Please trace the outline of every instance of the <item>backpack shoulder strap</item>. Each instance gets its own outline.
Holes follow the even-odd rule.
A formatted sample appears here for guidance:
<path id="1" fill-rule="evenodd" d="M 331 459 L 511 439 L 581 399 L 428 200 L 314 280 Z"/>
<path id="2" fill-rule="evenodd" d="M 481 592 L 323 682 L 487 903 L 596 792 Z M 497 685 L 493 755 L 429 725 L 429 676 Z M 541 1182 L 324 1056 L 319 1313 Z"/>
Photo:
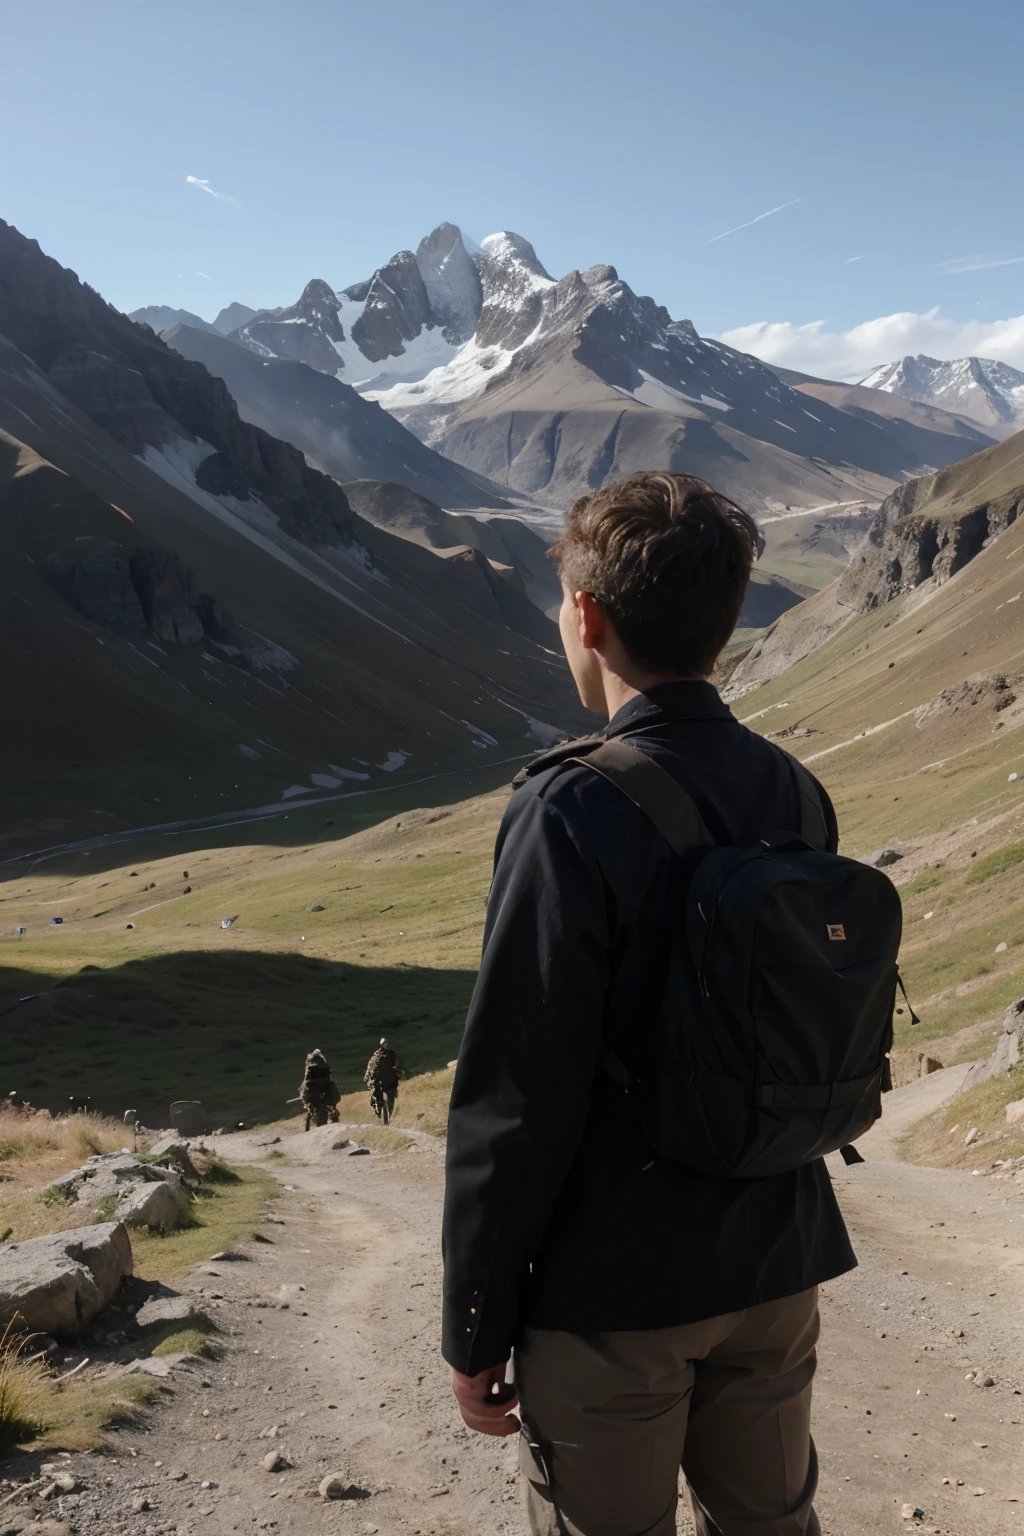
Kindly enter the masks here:
<path id="1" fill-rule="evenodd" d="M 569 760 L 586 754 L 605 743 L 605 738 L 602 734 L 594 736 L 565 740 L 535 757 L 516 773 L 512 781 L 514 787 L 519 787 L 533 777 L 551 767 L 559 766 Z"/>
<path id="2" fill-rule="evenodd" d="M 594 770 L 613 785 L 642 811 L 676 853 L 683 853 L 697 846 L 713 845 L 713 840 L 694 801 L 670 773 L 649 757 L 620 739 L 604 740 L 585 755 L 572 754 L 566 761 L 577 762 Z"/>
<path id="3" fill-rule="evenodd" d="M 799 794 L 800 814 L 800 837 L 815 850 L 825 851 L 828 847 L 830 832 L 819 788 L 815 779 L 799 760 L 788 753 L 784 753 L 789 765 L 794 782 Z"/>

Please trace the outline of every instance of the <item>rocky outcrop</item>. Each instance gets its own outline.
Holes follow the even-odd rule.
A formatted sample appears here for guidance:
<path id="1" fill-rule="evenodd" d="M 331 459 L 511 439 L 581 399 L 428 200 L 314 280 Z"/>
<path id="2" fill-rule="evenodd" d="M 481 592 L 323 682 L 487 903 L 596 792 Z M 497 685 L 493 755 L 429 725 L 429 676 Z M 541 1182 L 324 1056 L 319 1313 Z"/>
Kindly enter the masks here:
<path id="1" fill-rule="evenodd" d="M 0 1247 L 0 1331 L 14 1320 L 28 1331 L 74 1338 L 113 1297 L 123 1277 L 133 1274 L 131 1245 L 124 1225 L 118 1221 L 84 1227 Z"/>
<path id="2" fill-rule="evenodd" d="M 962 1086 L 963 1091 L 1007 1073 L 1024 1059 L 1024 997 L 1017 999 L 1008 1006 L 1004 1015 L 1002 1029 L 993 1054 L 985 1061 L 976 1063 L 969 1069 Z"/>
<path id="3" fill-rule="evenodd" d="M 52 584 L 60 594 L 87 618 L 107 628 L 128 634 L 145 632 L 147 623 L 140 598 L 132 580 L 130 551 L 113 540 L 87 536 L 75 540 L 47 560 L 47 568 Z"/>
<path id="4" fill-rule="evenodd" d="M 131 550 L 110 539 L 89 536 L 77 539 L 49 558 L 46 566 L 55 589 L 85 617 L 116 632 L 128 635 L 148 633 L 164 644 L 196 643 L 202 640 L 205 632 L 204 611 L 209 612 L 211 625 L 217 629 L 213 638 L 221 639 L 230 622 L 225 610 L 213 598 L 196 598 L 192 575 L 173 552 L 154 548 Z"/>
<path id="5" fill-rule="evenodd" d="M 950 579 L 980 553 L 990 539 L 1014 523 L 1024 502 L 1024 487 L 961 510 L 925 511 L 937 477 L 928 476 L 899 487 L 882 503 L 859 550 L 839 582 L 838 595 L 841 602 L 859 612 L 869 612 L 932 578 L 937 586 Z"/>
<path id="6" fill-rule="evenodd" d="M 186 441 L 207 444 L 210 451 L 197 479 L 203 488 L 245 500 L 256 497 L 275 514 L 286 532 L 306 542 L 348 546 L 353 540 L 352 516 L 340 484 L 308 466 L 296 448 L 243 421 L 223 381 L 166 346 L 151 330 L 118 311 L 11 226 L 0 220 L 0 332 L 46 374 L 50 382 L 134 455 Z M 340 326 L 325 297 L 334 297 L 326 283 L 307 285 L 309 311 L 324 312 L 323 324 Z"/>
<path id="7" fill-rule="evenodd" d="M 375 273 L 366 292 L 363 312 L 352 326 L 351 335 L 365 357 L 374 363 L 404 351 L 404 343 L 418 336 L 421 330 L 434 324 L 426 287 L 415 256 L 411 251 L 400 251 Z"/>

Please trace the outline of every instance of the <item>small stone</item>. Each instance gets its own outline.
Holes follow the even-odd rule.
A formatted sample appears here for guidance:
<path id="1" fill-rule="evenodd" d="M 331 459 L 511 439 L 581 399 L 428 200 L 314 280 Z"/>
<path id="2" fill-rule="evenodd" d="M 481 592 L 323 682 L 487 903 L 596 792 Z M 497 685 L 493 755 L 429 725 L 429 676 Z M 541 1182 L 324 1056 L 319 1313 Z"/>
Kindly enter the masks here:
<path id="1" fill-rule="evenodd" d="M 971 1490 L 973 1496 L 982 1496 L 985 1494 L 985 1490 L 980 1487 Z"/>
<path id="2" fill-rule="evenodd" d="M 200 1485 L 202 1489 L 208 1490 L 217 1488 L 218 1484 L 214 1481 L 210 1480 L 203 1480 Z"/>
<path id="3" fill-rule="evenodd" d="M 904 1503 L 901 1510 L 901 1515 L 904 1520 L 921 1519 L 925 1518 L 923 1510 L 910 1503 Z"/>
<path id="4" fill-rule="evenodd" d="M 214 1436 L 215 1441 L 223 1441 L 226 1437 L 226 1433 L 222 1431 L 217 1431 Z"/>
<path id="5" fill-rule="evenodd" d="M 170 1480 L 181 1481 L 186 1479 L 188 1475 L 186 1471 L 177 1469 L 171 1469 L 167 1475 Z"/>
<path id="6" fill-rule="evenodd" d="M 64 1472 L 56 1475 L 54 1479 L 54 1483 L 58 1489 L 65 1493 L 74 1493 L 80 1486 L 76 1477 L 72 1473 Z"/>
<path id="7" fill-rule="evenodd" d="M 367 1147 L 361 1146 L 356 1146 L 351 1148 L 347 1155 L 351 1156 L 356 1156 L 369 1155 L 371 1150 Z"/>
<path id="8" fill-rule="evenodd" d="M 152 1507 L 147 1496 L 143 1494 L 139 1494 L 133 1499 L 131 1507 L 133 1513 L 140 1513 L 149 1511 Z"/>
<path id="9" fill-rule="evenodd" d="M 1018 773 L 1014 772 L 1008 775 L 1008 779 L 1007 782 L 1015 782 L 1018 777 Z"/>
<path id="10" fill-rule="evenodd" d="M 335 1472 L 324 1477 L 320 1483 L 318 1489 L 319 1496 L 324 1500 L 343 1499 L 347 1492 L 348 1484 L 343 1474 Z"/>
<path id="11" fill-rule="evenodd" d="M 1001 941 L 995 948 L 995 953 L 998 954 L 1006 952 L 1008 948 L 1007 942 Z"/>
<path id="12" fill-rule="evenodd" d="M 964 1138 L 964 1146 L 970 1146 L 975 1142 L 979 1134 L 979 1127 L 975 1127 L 970 1129 Z"/>
<path id="13" fill-rule="evenodd" d="M 979 1385 L 983 1388 L 993 1387 L 995 1384 L 994 1378 L 990 1376 L 986 1376 L 979 1379 Z"/>
<path id="14" fill-rule="evenodd" d="M 275 1473 L 291 1467 L 292 1463 L 281 1450 L 275 1449 L 270 1451 L 263 1457 L 262 1464 L 264 1469 L 269 1473 Z"/>

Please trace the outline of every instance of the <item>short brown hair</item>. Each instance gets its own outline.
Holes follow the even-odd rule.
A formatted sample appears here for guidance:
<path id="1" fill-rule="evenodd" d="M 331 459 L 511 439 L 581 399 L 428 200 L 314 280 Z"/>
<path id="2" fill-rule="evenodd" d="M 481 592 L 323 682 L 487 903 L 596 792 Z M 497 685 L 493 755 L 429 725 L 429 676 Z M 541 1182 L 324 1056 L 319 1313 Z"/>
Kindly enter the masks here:
<path id="1" fill-rule="evenodd" d="M 763 543 L 751 516 L 700 478 L 663 472 L 639 472 L 577 500 L 567 513 L 564 537 L 550 552 L 568 589 L 589 592 L 609 618 L 633 662 L 652 671 L 707 676 L 734 629 L 741 610 L 753 562 Z"/>

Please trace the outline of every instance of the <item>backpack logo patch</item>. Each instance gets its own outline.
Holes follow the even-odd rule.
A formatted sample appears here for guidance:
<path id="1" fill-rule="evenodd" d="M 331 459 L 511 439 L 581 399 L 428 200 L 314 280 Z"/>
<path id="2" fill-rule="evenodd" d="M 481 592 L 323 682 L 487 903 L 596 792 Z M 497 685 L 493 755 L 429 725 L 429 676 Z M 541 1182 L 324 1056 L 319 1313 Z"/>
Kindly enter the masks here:
<path id="1" fill-rule="evenodd" d="M 846 941 L 846 936 L 844 924 L 827 924 L 827 933 L 829 940 L 836 941 Z"/>

